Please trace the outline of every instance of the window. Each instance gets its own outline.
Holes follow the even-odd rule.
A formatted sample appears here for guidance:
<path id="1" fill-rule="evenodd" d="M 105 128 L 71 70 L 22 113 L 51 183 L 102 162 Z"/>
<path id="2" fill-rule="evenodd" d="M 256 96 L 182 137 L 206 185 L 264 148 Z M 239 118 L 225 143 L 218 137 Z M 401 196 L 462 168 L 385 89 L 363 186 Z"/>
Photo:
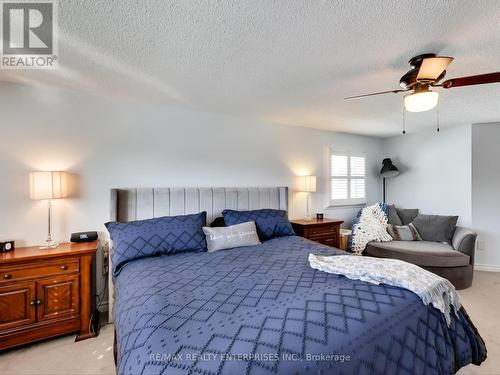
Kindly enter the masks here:
<path id="1" fill-rule="evenodd" d="M 366 191 L 365 156 L 333 152 L 331 155 L 331 205 L 338 205 L 361 204 L 366 203 Z"/>

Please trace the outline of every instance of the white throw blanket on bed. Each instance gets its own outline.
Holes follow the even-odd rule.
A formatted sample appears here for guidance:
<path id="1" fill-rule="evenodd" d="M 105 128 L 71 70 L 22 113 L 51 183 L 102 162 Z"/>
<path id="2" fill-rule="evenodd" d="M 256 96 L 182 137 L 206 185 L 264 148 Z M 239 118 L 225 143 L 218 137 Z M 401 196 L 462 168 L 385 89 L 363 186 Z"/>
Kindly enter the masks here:
<path id="1" fill-rule="evenodd" d="M 358 222 L 353 227 L 352 248 L 352 252 L 356 255 L 361 255 L 368 243 L 372 241 L 387 242 L 392 241 L 392 237 L 387 233 L 387 226 L 388 218 L 378 202 L 377 204 L 363 208 Z"/>
<path id="2" fill-rule="evenodd" d="M 312 268 L 329 273 L 342 275 L 350 279 L 366 281 L 375 284 L 385 284 L 399 287 L 410 290 L 419 296 L 425 305 L 431 304 L 444 314 L 448 327 L 450 324 L 450 320 L 451 306 L 453 306 L 456 314 L 460 308 L 459 296 L 454 287 L 449 281 L 417 266 L 400 260 L 392 259 L 384 259 L 365 256 L 361 257 L 349 255 L 323 256 L 309 254 L 309 261 Z"/>

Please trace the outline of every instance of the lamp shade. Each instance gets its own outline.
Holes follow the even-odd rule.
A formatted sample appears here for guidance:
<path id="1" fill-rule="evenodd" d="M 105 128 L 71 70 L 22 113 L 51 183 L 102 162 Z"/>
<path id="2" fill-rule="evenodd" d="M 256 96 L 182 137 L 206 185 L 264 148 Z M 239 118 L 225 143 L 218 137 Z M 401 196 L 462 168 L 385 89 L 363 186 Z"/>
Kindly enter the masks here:
<path id="1" fill-rule="evenodd" d="M 30 173 L 30 199 L 34 200 L 38 200 L 49 199 L 47 200 L 64 198 L 68 197 L 68 177 L 67 173 L 58 171 L 38 171 Z"/>
<path id="2" fill-rule="evenodd" d="M 300 178 L 304 180 L 302 182 L 302 187 L 301 191 L 306 192 L 316 192 L 316 176 L 312 175 L 307 175 L 309 176 L 303 176 Z"/>
<path id="3" fill-rule="evenodd" d="M 385 178 L 394 177 L 398 175 L 400 173 L 397 167 L 393 164 L 391 159 L 390 158 L 386 158 L 384 159 L 383 160 L 383 165 L 380 172 L 381 176 Z"/>

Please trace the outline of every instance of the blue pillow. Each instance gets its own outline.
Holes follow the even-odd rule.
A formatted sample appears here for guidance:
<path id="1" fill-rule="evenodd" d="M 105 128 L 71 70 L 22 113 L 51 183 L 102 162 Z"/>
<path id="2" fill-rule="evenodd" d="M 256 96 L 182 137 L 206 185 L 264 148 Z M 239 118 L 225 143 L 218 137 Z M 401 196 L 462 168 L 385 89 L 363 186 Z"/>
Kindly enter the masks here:
<path id="1" fill-rule="evenodd" d="M 124 265 L 130 261 L 141 258 L 163 254 L 168 255 L 183 252 L 206 251 L 207 247 L 204 233 L 202 229 L 206 224 L 206 211 L 197 214 L 157 218 L 145 220 L 126 222 L 128 223 L 110 222 L 105 224 L 113 242 L 112 262 L 113 264 L 113 276 L 116 276 Z"/>
<path id="2" fill-rule="evenodd" d="M 224 219 L 225 225 L 230 226 L 250 221 L 254 221 L 256 225 L 259 238 L 263 241 L 276 237 L 291 236 L 296 235 L 288 219 L 285 211 L 272 209 L 264 209 L 248 211 L 241 211 L 227 210 L 227 209 L 222 212 Z"/>

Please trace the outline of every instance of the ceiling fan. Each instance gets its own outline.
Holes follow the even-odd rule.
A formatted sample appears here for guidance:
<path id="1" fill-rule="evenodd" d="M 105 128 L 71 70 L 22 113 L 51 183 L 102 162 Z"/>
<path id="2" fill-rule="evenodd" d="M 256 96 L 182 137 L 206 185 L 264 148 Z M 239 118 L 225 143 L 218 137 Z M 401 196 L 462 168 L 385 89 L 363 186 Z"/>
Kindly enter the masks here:
<path id="1" fill-rule="evenodd" d="M 455 78 L 439 83 L 446 76 L 446 69 L 453 60 L 453 57 L 438 56 L 435 54 L 429 53 L 413 57 L 409 62 L 411 69 L 401 77 L 400 82 L 402 89 L 398 89 L 348 97 L 344 99 L 347 100 L 390 93 L 412 92 L 404 96 L 404 103 L 406 111 L 415 112 L 421 112 L 430 110 L 437 105 L 440 93 L 430 90 L 434 87 L 440 87 L 447 89 L 458 87 L 487 84 L 500 82 L 500 72 Z"/>

